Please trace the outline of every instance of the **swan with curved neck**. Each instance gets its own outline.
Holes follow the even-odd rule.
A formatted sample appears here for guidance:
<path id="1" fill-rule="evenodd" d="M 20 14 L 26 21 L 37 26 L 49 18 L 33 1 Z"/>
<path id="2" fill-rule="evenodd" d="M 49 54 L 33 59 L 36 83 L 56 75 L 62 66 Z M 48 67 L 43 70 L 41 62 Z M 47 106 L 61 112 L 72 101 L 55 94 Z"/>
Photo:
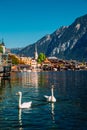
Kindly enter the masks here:
<path id="1" fill-rule="evenodd" d="M 54 91 L 54 86 L 52 84 L 51 91 L 51 96 L 45 96 L 47 95 L 44 96 L 48 102 L 56 102 L 56 98 L 54 97 L 54 93 L 53 89 Z"/>
<path id="2" fill-rule="evenodd" d="M 19 96 L 19 103 L 18 107 L 21 108 L 30 108 L 32 103 L 32 101 L 28 102 L 21 103 L 22 97 L 22 92 L 17 92 L 19 93 L 15 94 Z"/>

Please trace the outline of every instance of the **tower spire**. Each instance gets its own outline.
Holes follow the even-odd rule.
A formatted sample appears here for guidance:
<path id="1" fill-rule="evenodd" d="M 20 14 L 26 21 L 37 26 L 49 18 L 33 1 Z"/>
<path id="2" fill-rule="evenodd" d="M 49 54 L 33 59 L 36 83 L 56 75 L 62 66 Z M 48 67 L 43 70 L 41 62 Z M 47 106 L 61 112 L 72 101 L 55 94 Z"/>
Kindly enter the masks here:
<path id="1" fill-rule="evenodd" d="M 2 39 L 1 42 L 2 40 L 2 45 L 5 46 L 3 37 Z"/>
<path id="2" fill-rule="evenodd" d="M 38 56 L 37 48 L 37 44 L 35 44 L 35 60 L 37 60 Z"/>

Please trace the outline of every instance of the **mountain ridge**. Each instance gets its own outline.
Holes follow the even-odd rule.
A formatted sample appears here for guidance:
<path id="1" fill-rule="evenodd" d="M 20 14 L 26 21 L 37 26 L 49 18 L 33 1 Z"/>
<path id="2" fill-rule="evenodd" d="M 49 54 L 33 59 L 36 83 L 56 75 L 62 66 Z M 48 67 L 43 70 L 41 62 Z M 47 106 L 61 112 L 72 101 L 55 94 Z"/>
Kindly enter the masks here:
<path id="1" fill-rule="evenodd" d="M 18 54 L 26 56 L 34 57 L 35 45 L 37 45 L 37 48 L 38 54 L 41 52 L 45 54 L 46 54 L 47 57 L 51 56 L 55 56 L 59 58 L 66 59 L 83 60 L 87 60 L 86 56 L 87 52 L 87 43 L 86 45 L 87 41 L 87 13 L 86 15 L 76 18 L 74 22 L 71 25 L 67 26 L 63 26 L 58 29 L 51 34 L 46 35 L 39 40 L 33 44 L 27 46 L 19 51 Z"/>

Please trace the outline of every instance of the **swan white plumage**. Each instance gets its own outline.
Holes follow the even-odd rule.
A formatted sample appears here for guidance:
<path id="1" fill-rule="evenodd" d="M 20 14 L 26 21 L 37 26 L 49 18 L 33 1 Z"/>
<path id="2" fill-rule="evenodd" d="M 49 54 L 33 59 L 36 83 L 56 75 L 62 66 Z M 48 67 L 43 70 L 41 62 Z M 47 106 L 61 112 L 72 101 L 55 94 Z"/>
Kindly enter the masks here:
<path id="1" fill-rule="evenodd" d="M 21 104 L 22 94 L 22 92 L 19 92 L 15 94 L 19 96 L 19 106 L 17 107 L 22 108 L 30 108 L 32 103 L 32 101 L 28 102 L 25 102 Z"/>
<path id="2" fill-rule="evenodd" d="M 53 92 L 54 86 L 52 84 L 51 91 L 51 96 L 45 96 L 47 95 L 44 96 L 48 102 L 56 102 L 56 98 L 54 96 L 54 90 Z"/>

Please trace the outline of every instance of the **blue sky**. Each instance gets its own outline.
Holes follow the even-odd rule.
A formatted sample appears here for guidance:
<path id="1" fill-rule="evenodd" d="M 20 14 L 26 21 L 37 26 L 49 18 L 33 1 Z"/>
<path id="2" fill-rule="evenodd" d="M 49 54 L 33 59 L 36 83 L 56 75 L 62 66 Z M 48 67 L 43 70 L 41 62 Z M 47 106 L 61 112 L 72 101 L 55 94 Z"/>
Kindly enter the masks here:
<path id="1" fill-rule="evenodd" d="M 0 0 L 0 41 L 3 37 L 6 46 L 7 48 L 24 47 L 30 44 L 32 44 L 34 43 L 45 35 L 48 34 L 50 34 L 62 26 L 67 26 L 74 22 L 74 21 L 76 18 L 81 16 L 87 14 L 87 0 Z"/>

